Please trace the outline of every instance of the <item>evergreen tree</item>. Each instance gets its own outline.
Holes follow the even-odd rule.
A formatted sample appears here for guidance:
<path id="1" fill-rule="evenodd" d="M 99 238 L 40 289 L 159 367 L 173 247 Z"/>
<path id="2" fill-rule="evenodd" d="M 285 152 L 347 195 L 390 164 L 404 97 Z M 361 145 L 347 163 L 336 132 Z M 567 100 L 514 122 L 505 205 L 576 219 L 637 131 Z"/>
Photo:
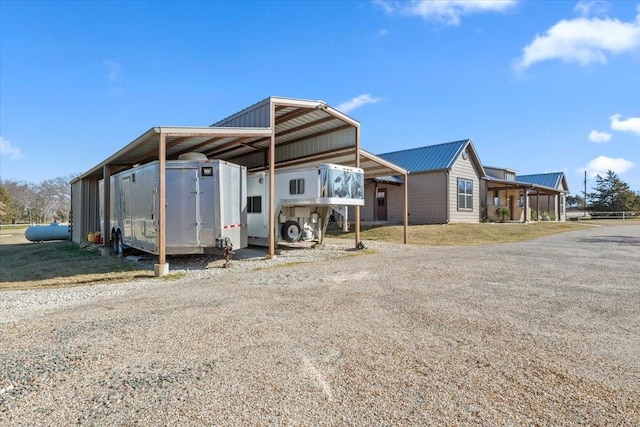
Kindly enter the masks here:
<path id="1" fill-rule="evenodd" d="M 13 206 L 13 202 L 10 194 L 5 190 L 4 186 L 0 185 L 0 223 L 10 223 L 15 220 L 17 216 L 15 210 Z"/>
<path id="2" fill-rule="evenodd" d="M 600 174 L 596 175 L 596 187 L 594 187 L 595 192 L 589 194 L 591 201 L 590 210 L 597 212 L 615 212 L 633 210 L 636 201 L 636 197 L 630 189 L 629 185 L 618 178 L 614 171 L 608 170 L 605 177 L 601 177 Z"/>

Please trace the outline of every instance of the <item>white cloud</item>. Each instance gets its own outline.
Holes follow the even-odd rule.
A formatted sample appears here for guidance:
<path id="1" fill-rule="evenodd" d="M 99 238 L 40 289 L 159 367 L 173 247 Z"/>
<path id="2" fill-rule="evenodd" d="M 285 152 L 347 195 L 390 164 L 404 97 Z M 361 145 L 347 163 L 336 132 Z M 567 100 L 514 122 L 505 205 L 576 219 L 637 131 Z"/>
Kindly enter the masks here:
<path id="1" fill-rule="evenodd" d="M 376 98 L 369 94 L 363 94 L 351 99 L 351 100 L 343 102 L 336 107 L 337 110 L 347 113 L 356 109 L 366 104 L 375 103 L 381 102 L 382 98 Z"/>
<path id="2" fill-rule="evenodd" d="M 107 70 L 107 79 L 109 82 L 113 82 L 117 81 L 120 77 L 122 73 L 122 66 L 118 63 L 110 60 L 106 60 L 104 63 Z"/>
<path id="3" fill-rule="evenodd" d="M 634 167 L 634 163 L 622 158 L 612 158 L 604 156 L 600 156 L 590 161 L 583 167 L 577 170 L 578 173 L 582 173 L 586 170 L 589 176 L 604 175 L 609 169 L 619 174 L 621 174 Z"/>
<path id="4" fill-rule="evenodd" d="M 631 117 L 625 120 L 620 120 L 622 114 L 616 114 L 610 117 L 611 123 L 611 129 L 616 131 L 631 132 L 640 135 L 640 117 Z"/>
<path id="5" fill-rule="evenodd" d="M 610 141 L 613 135 L 609 133 L 604 132 L 600 132 L 596 130 L 592 130 L 589 134 L 588 138 L 589 138 L 590 141 L 598 143 L 605 143 Z"/>
<path id="6" fill-rule="evenodd" d="M 387 29 L 381 29 L 380 31 L 379 29 L 378 35 L 382 37 L 387 36 L 389 32 Z"/>
<path id="7" fill-rule="evenodd" d="M 622 22 L 616 19 L 587 18 L 583 17 L 570 20 L 563 20 L 555 24 L 543 36 L 537 35 L 533 41 L 523 48 L 523 55 L 514 66 L 518 69 L 525 69 L 537 62 L 554 59 L 558 59 L 568 62 L 577 62 L 582 65 L 587 65 L 594 62 L 603 64 L 607 62 L 607 54 L 618 54 L 640 49 L 640 14 L 634 22 Z"/>
<path id="8" fill-rule="evenodd" d="M 406 16 L 416 16 L 426 19 L 432 19 L 443 22 L 449 25 L 458 25 L 462 15 L 486 12 L 501 12 L 513 6 L 518 0 L 420 0 L 401 1 L 374 0 L 374 3 L 382 7 L 385 12 L 389 14 L 398 14 Z"/>
<path id="9" fill-rule="evenodd" d="M 608 5 L 604 1 L 598 0 L 580 0 L 573 9 L 582 16 L 599 15 L 606 14 L 608 11 Z"/>
<path id="10" fill-rule="evenodd" d="M 10 141 L 7 140 L 0 136 L 0 155 L 7 156 L 12 160 L 20 159 L 24 158 L 24 156 L 19 148 L 12 145 Z"/>

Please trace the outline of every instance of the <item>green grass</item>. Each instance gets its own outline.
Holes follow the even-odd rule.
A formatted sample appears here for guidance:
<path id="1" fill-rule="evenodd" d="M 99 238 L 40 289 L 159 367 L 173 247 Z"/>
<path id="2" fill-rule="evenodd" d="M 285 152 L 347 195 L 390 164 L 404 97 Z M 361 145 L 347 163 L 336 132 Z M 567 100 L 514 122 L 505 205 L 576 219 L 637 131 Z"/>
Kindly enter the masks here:
<path id="1" fill-rule="evenodd" d="M 599 226 L 616 224 L 631 225 L 640 223 L 636 221 L 620 221 L 604 222 L 605 220 L 595 221 L 541 222 L 523 224 L 519 223 L 504 223 L 457 224 L 437 225 L 412 225 L 408 227 L 408 243 L 432 246 L 449 246 L 495 244 L 523 241 L 554 234 L 581 229 L 595 225 Z M 381 241 L 393 243 L 403 243 L 403 225 L 386 225 L 384 226 L 361 226 L 361 240 Z M 353 225 L 348 233 L 337 230 L 328 230 L 328 235 L 335 237 L 354 239 Z"/>
<path id="2" fill-rule="evenodd" d="M 10 243 L 11 239 L 4 234 L 0 240 L 0 290 L 31 289 L 64 287 L 126 281 L 139 278 L 148 278 L 153 277 L 153 272 L 142 270 L 137 266 L 131 263 L 125 262 L 122 258 L 109 256 L 104 257 L 94 251 L 83 248 L 69 241 L 54 241 L 38 243 Z"/>

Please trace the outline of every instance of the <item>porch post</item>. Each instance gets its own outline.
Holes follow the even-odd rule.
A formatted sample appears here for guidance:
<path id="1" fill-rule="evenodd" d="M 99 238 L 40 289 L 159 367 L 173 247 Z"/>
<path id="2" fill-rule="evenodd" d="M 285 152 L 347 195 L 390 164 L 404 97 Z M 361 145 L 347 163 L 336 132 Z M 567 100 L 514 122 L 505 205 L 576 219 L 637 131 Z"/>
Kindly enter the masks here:
<path id="1" fill-rule="evenodd" d="M 529 213 L 528 193 L 528 191 L 526 187 L 523 188 L 524 196 L 524 218 L 523 223 L 526 223 L 528 219 Z"/>
<path id="2" fill-rule="evenodd" d="M 404 204 L 403 211 L 404 223 L 403 227 L 404 243 L 407 244 L 408 242 L 408 214 L 409 216 L 408 209 L 408 175 L 406 172 L 404 175 Z"/>

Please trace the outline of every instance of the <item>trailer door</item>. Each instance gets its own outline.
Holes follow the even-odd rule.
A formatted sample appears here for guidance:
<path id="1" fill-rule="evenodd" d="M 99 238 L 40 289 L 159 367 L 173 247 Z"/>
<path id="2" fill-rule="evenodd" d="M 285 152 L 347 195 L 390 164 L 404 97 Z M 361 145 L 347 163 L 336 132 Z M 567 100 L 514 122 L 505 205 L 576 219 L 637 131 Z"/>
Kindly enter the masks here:
<path id="1" fill-rule="evenodd" d="M 131 246 L 133 237 L 132 234 L 132 219 L 133 207 L 131 203 L 131 176 L 126 176 L 122 178 L 121 196 L 121 200 L 123 235 L 123 243 Z"/>
<path id="2" fill-rule="evenodd" d="M 197 204 L 199 200 L 197 184 L 198 178 L 198 170 L 191 168 L 167 168 L 166 172 L 166 247 L 198 246 L 198 231 L 200 220 L 198 213 Z"/>

